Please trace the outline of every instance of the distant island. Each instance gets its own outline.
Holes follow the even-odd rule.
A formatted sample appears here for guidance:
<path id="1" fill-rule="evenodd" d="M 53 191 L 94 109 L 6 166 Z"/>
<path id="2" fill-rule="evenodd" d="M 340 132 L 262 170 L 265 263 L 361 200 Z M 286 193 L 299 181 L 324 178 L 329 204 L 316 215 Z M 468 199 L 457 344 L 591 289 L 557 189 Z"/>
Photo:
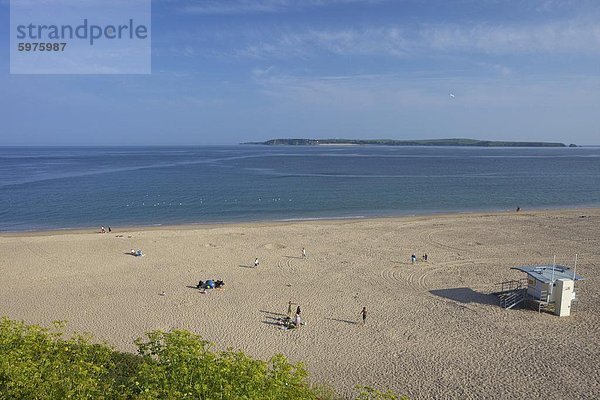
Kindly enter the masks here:
<path id="1" fill-rule="evenodd" d="M 273 139 L 262 142 L 249 142 L 241 144 L 264 145 L 302 145 L 306 146 L 325 145 L 370 145 L 393 146 L 457 146 L 480 147 L 566 147 L 568 146 L 563 143 L 543 142 L 527 142 L 505 141 L 492 141 L 458 138 L 452 138 L 448 139 L 410 140 L 374 139 Z M 568 147 L 577 147 L 577 146 L 571 143 Z"/>

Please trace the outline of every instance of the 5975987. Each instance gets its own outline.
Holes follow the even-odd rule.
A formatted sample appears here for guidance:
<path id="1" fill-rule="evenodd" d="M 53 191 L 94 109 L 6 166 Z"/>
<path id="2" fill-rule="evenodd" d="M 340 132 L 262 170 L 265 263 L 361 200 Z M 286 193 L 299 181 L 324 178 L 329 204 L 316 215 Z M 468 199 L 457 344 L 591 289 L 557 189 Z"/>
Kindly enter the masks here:
<path id="1" fill-rule="evenodd" d="M 49 43 L 43 42 L 35 42 L 31 43 L 27 42 L 20 42 L 17 47 L 18 51 L 27 51 L 25 52 L 34 51 L 39 51 L 54 52 L 63 51 L 66 47 L 67 43 L 63 43 L 55 42 L 56 43 L 48 42 Z"/>

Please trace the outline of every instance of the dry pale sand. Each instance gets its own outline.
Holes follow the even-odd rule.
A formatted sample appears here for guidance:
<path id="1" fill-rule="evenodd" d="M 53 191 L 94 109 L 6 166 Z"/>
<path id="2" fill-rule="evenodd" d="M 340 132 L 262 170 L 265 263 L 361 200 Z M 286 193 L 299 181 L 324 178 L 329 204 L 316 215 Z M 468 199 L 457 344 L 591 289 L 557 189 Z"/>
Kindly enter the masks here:
<path id="1" fill-rule="evenodd" d="M 304 361 L 316 381 L 329 382 L 346 397 L 357 383 L 389 388 L 413 398 L 600 398 L 600 209 L 582 210 L 428 216 L 363 220 L 272 223 L 118 230 L 111 234 L 83 233 L 0 235 L 0 315 L 46 325 L 55 320 L 68 320 L 70 329 L 87 332 L 124 350 L 134 350 L 133 340 L 149 330 L 183 328 L 193 331 L 223 347 L 232 346 L 264 359 L 280 351 L 295 361 Z M 579 256 L 578 272 L 588 279 L 577 284 L 580 302 L 573 316 L 562 318 L 527 310 L 503 310 L 495 304 L 494 283 L 523 276 L 510 266 L 550 262 L 555 253 L 559 263 L 571 263 L 576 252 Z M 286 311 L 288 299 L 300 304 L 307 325 L 297 331 L 282 331 L 273 324 L 274 318 Z M 226 280 L 226 289 L 205 295 L 190 287 L 206 277 Z M 411 265 L 410 254 L 427 254 L 431 260 Z M 369 315 L 366 327 L 359 324 L 361 306 L 368 306 Z M 123 253 L 133 248 L 142 248 L 147 255 L 139 259 Z M 258 269 L 249 268 L 256 256 L 262 261 Z M 308 259 L 299 258 L 303 245 L 308 251 Z"/>

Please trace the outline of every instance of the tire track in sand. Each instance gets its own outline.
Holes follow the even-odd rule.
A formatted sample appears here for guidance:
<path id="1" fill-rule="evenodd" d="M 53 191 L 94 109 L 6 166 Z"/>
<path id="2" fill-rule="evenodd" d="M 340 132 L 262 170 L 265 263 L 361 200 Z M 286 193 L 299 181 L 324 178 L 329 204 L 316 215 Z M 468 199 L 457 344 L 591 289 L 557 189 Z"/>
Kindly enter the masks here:
<path id="1" fill-rule="evenodd" d="M 398 269 L 401 267 L 394 267 L 385 269 L 380 272 L 380 276 L 386 283 L 401 283 L 412 290 L 421 292 L 430 290 L 428 282 L 430 275 L 443 268 L 442 266 L 436 266 L 425 269 L 413 269 L 406 271 L 407 270 Z"/>
<path id="2" fill-rule="evenodd" d="M 431 230 L 426 230 L 420 233 L 419 237 L 422 241 L 442 250 L 457 252 L 472 252 L 472 250 L 459 247 L 453 246 L 446 244 L 434 239 L 434 235 L 441 232 L 448 231 L 448 229 L 433 229 Z"/>
<path id="3" fill-rule="evenodd" d="M 413 290 L 422 292 L 437 288 L 430 283 L 431 276 L 437 273 L 445 270 L 455 273 L 461 278 L 460 267 L 498 261 L 494 258 L 468 259 L 437 263 L 433 265 L 420 266 L 416 267 L 411 265 L 405 268 L 399 266 L 383 269 L 378 276 L 383 279 L 385 283 L 401 283 Z"/>

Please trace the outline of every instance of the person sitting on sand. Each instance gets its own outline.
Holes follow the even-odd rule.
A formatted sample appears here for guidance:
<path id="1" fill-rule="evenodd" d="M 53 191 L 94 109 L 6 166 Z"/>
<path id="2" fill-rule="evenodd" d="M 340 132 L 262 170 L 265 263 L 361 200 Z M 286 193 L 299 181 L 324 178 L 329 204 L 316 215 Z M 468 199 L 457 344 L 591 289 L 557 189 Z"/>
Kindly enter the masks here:
<path id="1" fill-rule="evenodd" d="M 215 283 L 215 288 L 218 289 L 222 288 L 225 284 L 224 281 L 220 280 L 216 280 Z"/>
<path id="2" fill-rule="evenodd" d="M 203 288 L 204 284 L 204 281 L 200 280 L 197 286 L 195 287 L 198 289 L 199 289 Z"/>
<path id="3" fill-rule="evenodd" d="M 257 266 L 258 268 L 259 262 L 258 258 L 255 258 L 254 265 L 255 269 Z"/>
<path id="4" fill-rule="evenodd" d="M 130 252 L 131 255 L 135 256 L 136 254 L 135 250 L 133 249 L 131 249 Z"/>
<path id="5" fill-rule="evenodd" d="M 285 317 L 283 318 L 278 318 L 277 320 L 277 324 L 280 325 L 281 329 L 292 329 L 296 328 L 295 322 L 290 318 L 289 317 Z"/>
<path id="6" fill-rule="evenodd" d="M 105 233 L 106 232 L 104 226 L 102 226 L 101 229 L 101 233 Z"/>

